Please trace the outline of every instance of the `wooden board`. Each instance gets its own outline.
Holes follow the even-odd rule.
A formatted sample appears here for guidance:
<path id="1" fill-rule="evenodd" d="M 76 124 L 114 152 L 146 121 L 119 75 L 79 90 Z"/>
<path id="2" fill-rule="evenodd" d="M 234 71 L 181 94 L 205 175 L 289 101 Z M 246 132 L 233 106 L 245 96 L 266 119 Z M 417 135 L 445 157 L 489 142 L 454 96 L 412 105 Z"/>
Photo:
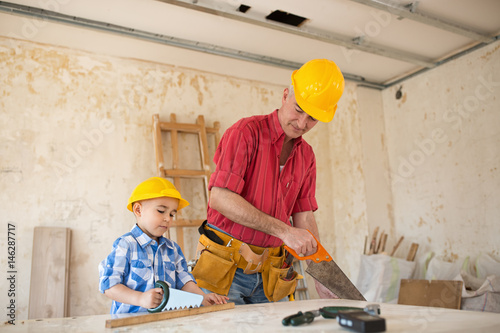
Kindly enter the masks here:
<path id="1" fill-rule="evenodd" d="M 407 261 L 414 261 L 416 255 L 417 249 L 418 251 L 419 244 L 415 243 L 412 243 L 407 257 Z"/>
<path id="2" fill-rule="evenodd" d="M 69 273 L 70 247 L 71 231 L 69 228 L 56 227 L 35 227 L 34 232 L 32 262 L 30 290 L 29 312 L 28 319 L 47 318 L 58 318 L 68 316 L 68 295 Z"/>
<path id="3" fill-rule="evenodd" d="M 402 279 L 399 293 L 398 304 L 437 307 L 456 309 L 460 309 L 462 289 L 463 281 L 441 280 L 424 280 Z"/>
<path id="4" fill-rule="evenodd" d="M 114 328 L 119 327 L 139 324 L 170 319 L 189 316 L 206 313 L 232 309 L 235 307 L 235 303 L 227 303 L 225 304 L 217 305 L 179 310 L 168 311 L 156 313 L 132 316 L 129 316 L 122 318 L 111 319 L 106 321 L 106 328 Z"/>

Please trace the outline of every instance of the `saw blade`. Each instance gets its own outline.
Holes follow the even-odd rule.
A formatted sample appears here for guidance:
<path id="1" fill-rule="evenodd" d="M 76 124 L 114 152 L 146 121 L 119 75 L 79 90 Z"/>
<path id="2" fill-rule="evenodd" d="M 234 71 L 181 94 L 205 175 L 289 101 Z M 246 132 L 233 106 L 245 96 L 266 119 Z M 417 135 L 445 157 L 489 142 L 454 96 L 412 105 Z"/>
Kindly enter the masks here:
<path id="1" fill-rule="evenodd" d="M 344 299 L 358 300 L 367 301 L 364 297 L 344 273 L 336 263 L 333 261 L 311 262 L 306 270 L 307 273 L 339 297 L 339 298 Z"/>
<path id="2" fill-rule="evenodd" d="M 162 311 L 166 311 L 179 309 L 190 308 L 195 308 L 200 307 L 203 300 L 203 296 L 202 295 L 186 292 L 180 290 L 169 288 L 169 292 L 168 299 L 167 303 Z"/>
<path id="3" fill-rule="evenodd" d="M 180 309 L 189 308 L 196 308 L 200 307 L 203 300 L 203 295 L 194 294 L 175 289 L 169 287 L 167 283 L 163 281 L 156 281 L 155 288 L 163 288 L 163 298 L 161 304 L 155 308 L 147 309 L 148 312 L 153 313 L 164 311 Z"/>

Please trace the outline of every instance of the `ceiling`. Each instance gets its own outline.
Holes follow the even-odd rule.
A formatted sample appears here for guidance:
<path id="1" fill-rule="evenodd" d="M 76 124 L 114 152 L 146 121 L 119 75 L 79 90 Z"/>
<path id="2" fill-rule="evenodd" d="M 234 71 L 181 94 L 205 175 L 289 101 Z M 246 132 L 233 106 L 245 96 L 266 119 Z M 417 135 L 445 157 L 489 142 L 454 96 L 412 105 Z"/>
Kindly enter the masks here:
<path id="1" fill-rule="evenodd" d="M 379 89 L 385 88 L 498 40 L 500 32 L 500 0 L 423 0 L 417 1 L 383 0 L 176 0 L 12 0 L 10 2 L 0 1 L 0 11 L 10 14 L 35 17 L 89 29 L 105 31 L 169 45 L 270 66 L 292 69 L 313 58 L 328 58 L 334 60 L 348 79 L 362 85 Z M 278 22 L 265 18 L 274 11 L 280 11 L 281 16 L 296 21 L 303 17 L 302 23 L 298 26 Z"/>

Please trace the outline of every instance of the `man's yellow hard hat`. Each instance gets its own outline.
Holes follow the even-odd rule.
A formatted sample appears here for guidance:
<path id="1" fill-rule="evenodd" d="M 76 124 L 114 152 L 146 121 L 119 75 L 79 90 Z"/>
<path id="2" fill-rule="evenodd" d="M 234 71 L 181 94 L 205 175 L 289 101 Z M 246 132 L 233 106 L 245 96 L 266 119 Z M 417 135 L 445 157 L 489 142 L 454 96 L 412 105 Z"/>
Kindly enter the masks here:
<path id="1" fill-rule="evenodd" d="M 297 103 L 301 108 L 304 111 L 312 117 L 322 122 L 331 122 L 336 111 L 338 102 L 343 93 L 345 84 L 343 75 L 338 67 L 333 61 L 326 59 L 315 59 L 307 62 L 299 69 L 293 72 L 291 77 Z"/>
<path id="2" fill-rule="evenodd" d="M 161 197 L 169 197 L 179 199 L 179 204 L 177 210 L 179 210 L 189 205 L 189 202 L 182 198 L 180 193 L 171 182 L 163 178 L 157 177 L 151 177 L 138 185 L 133 191 L 128 201 L 127 208 L 128 210 L 132 211 L 132 205 L 134 202 Z"/>

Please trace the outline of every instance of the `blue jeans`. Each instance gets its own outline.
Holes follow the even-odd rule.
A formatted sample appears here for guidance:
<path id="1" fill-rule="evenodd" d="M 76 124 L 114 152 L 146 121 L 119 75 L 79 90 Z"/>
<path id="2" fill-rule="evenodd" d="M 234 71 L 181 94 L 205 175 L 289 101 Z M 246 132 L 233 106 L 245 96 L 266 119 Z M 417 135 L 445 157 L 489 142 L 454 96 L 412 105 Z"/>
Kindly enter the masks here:
<path id="1" fill-rule="evenodd" d="M 265 295 L 263 287 L 262 277 L 261 273 L 249 274 L 244 274 L 242 269 L 237 268 L 233 281 L 227 296 L 229 297 L 229 302 L 233 302 L 237 305 L 264 303 L 268 303 L 270 302 Z M 288 297 L 286 297 L 278 302 L 288 301 Z M 211 293 L 211 291 L 201 288 L 206 293 Z"/>

